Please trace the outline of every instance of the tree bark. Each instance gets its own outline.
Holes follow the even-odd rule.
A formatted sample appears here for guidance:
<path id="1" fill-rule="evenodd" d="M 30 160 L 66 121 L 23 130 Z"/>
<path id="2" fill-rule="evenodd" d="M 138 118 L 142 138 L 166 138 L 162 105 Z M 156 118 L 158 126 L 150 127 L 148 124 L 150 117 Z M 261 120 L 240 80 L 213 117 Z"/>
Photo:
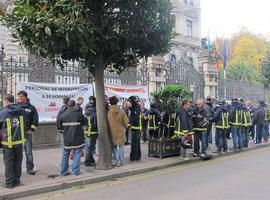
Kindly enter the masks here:
<path id="1" fill-rule="evenodd" d="M 108 124 L 107 117 L 107 113 L 105 103 L 105 99 L 104 78 L 104 66 L 103 59 L 99 59 L 95 67 L 95 75 L 96 97 L 97 114 L 98 132 L 99 134 L 98 139 L 98 143 L 99 157 L 96 168 L 100 170 L 104 170 L 112 168 L 112 145 Z"/>

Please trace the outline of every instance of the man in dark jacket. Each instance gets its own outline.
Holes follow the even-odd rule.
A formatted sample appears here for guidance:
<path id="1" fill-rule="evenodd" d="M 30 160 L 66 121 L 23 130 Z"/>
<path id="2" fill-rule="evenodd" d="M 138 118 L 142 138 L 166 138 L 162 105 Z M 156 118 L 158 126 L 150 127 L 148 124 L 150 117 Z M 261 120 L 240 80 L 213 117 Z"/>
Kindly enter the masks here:
<path id="1" fill-rule="evenodd" d="M 24 147 L 26 155 L 26 163 L 27 173 L 31 175 L 35 175 L 34 166 L 33 156 L 32 147 L 32 135 L 38 126 L 39 118 L 38 113 L 35 107 L 31 104 L 30 105 L 30 101 L 28 98 L 28 94 L 24 91 L 19 91 L 17 94 L 18 98 L 18 102 L 26 112 L 27 114 L 27 124 L 25 124 L 26 132 L 25 138 L 26 138 L 25 146 Z"/>
<path id="2" fill-rule="evenodd" d="M 231 127 L 232 136 L 233 140 L 233 149 L 234 151 L 241 150 L 242 148 L 243 140 L 242 135 L 242 117 L 243 107 L 240 103 L 238 99 L 239 98 L 233 98 L 232 101 L 232 105 L 231 110 L 229 114 L 229 123 Z"/>
<path id="3" fill-rule="evenodd" d="M 59 112 L 57 114 L 56 121 L 56 125 L 58 128 L 60 124 L 59 123 L 60 117 L 63 113 L 67 111 L 68 107 L 67 108 L 67 104 L 70 99 L 70 97 L 66 96 L 64 96 L 63 99 L 63 104 L 64 104 L 61 108 Z M 61 145 L 63 148 L 63 130 L 58 130 L 60 137 Z"/>
<path id="4" fill-rule="evenodd" d="M 0 130 L 2 135 L 3 157 L 5 168 L 5 175 L 6 179 L 4 187 L 11 189 L 16 186 L 20 185 L 20 181 L 22 168 L 23 150 L 23 146 L 25 142 L 25 126 L 27 118 L 24 109 L 22 109 L 20 105 L 14 103 L 14 96 L 10 94 L 4 96 L 3 100 L 4 106 L 3 110 L 0 111 Z"/>
<path id="5" fill-rule="evenodd" d="M 198 99 L 196 103 L 196 107 L 194 111 L 193 112 L 192 116 L 194 128 L 194 155 L 192 156 L 196 157 L 200 155 L 201 158 L 204 158 L 206 155 L 206 148 L 207 150 L 206 141 L 206 137 L 207 127 L 211 118 L 211 113 L 209 113 L 209 110 L 205 108 L 204 101 L 204 99 Z M 201 155 L 200 152 L 200 139 L 202 144 L 202 146 Z"/>
<path id="6" fill-rule="evenodd" d="M 82 104 L 83 106 L 84 98 L 80 96 L 80 97 L 77 98 L 76 108 L 81 112 L 83 113 Z"/>
<path id="7" fill-rule="evenodd" d="M 209 112 L 211 116 L 210 117 L 209 123 L 207 127 L 207 132 L 206 141 L 207 149 L 210 142 L 211 144 L 212 142 L 212 126 L 213 122 L 214 106 L 214 97 L 212 96 L 208 96 L 206 99 L 205 109 L 208 109 L 208 113 Z"/>
<path id="8" fill-rule="evenodd" d="M 257 109 L 255 111 L 254 115 L 253 124 L 256 125 L 256 144 L 258 144 L 262 142 L 262 138 L 264 123 L 265 115 L 264 110 L 262 106 L 262 102 L 260 101 L 258 101 L 257 105 Z"/>
<path id="9" fill-rule="evenodd" d="M 264 142 L 268 142 L 269 136 L 269 126 L 270 114 L 269 109 L 265 102 L 263 101 L 261 101 L 261 104 L 263 108 L 264 112 L 264 121 L 263 136 Z"/>
<path id="10" fill-rule="evenodd" d="M 129 121 L 129 125 L 131 130 L 131 144 L 130 161 L 138 161 L 141 159 L 141 155 L 140 138 L 142 130 L 142 117 L 140 109 L 139 101 L 140 101 L 139 97 L 135 96 L 132 96 L 128 98 L 128 100 L 131 104 L 130 111 Z"/>
<path id="11" fill-rule="evenodd" d="M 150 106 L 150 108 L 147 115 L 148 123 L 148 129 L 150 138 L 158 138 L 159 136 L 160 123 L 161 119 L 160 113 L 157 108 L 157 104 L 153 103 Z"/>
<path id="12" fill-rule="evenodd" d="M 181 138 L 182 142 L 188 135 L 192 135 L 193 134 L 193 130 L 191 114 L 189 111 L 190 107 L 190 104 L 188 100 L 184 100 L 181 105 L 183 106 L 177 111 L 176 115 L 175 132 L 174 130 L 175 135 L 176 135 Z M 186 158 L 186 148 L 181 145 L 181 148 L 180 153 L 181 157 L 180 158 L 185 160 Z"/>
<path id="13" fill-rule="evenodd" d="M 76 176 L 79 175 L 80 169 L 80 165 L 81 151 L 84 146 L 85 141 L 84 140 L 84 133 L 83 126 L 87 126 L 87 121 L 86 119 L 81 112 L 76 109 L 76 104 L 74 100 L 70 100 L 68 103 L 68 110 L 60 116 L 60 124 L 58 128 L 59 129 L 63 130 L 63 134 L 64 142 L 62 159 L 61 166 L 61 173 L 60 171 L 61 176 L 65 176 L 69 174 L 68 172 L 69 164 L 69 158 L 71 151 L 73 151 L 73 155 L 72 174 Z"/>
<path id="14" fill-rule="evenodd" d="M 143 131 L 142 129 L 143 134 L 142 138 L 145 143 L 148 139 L 148 114 L 149 110 L 146 108 L 145 107 L 145 103 L 146 102 L 142 101 L 141 100 L 140 105 L 142 116 L 142 125 Z"/>
<path id="15" fill-rule="evenodd" d="M 242 116 L 242 132 L 243 142 L 242 146 L 247 147 L 248 147 L 249 142 L 249 138 L 250 128 L 252 125 L 252 120 L 250 111 L 248 109 L 244 103 L 243 99 L 240 100 L 240 101 L 243 107 Z"/>
<path id="16" fill-rule="evenodd" d="M 89 98 L 89 102 L 87 104 L 85 108 L 85 117 L 86 117 L 88 122 L 87 126 L 85 130 L 85 137 L 86 135 L 85 142 L 86 145 L 85 150 L 85 166 L 96 166 L 96 162 L 95 161 L 94 156 L 96 149 L 96 143 L 98 136 L 97 116 L 96 111 L 96 99 L 94 96 L 90 96 Z"/>
<path id="17" fill-rule="evenodd" d="M 252 122 L 253 122 L 255 109 L 254 108 L 252 105 L 252 103 L 249 99 L 246 103 L 246 106 L 251 115 Z M 252 140 L 255 141 L 254 138 L 255 140 L 255 126 L 253 123 L 252 125 L 249 129 L 249 133 Z"/>
<path id="18" fill-rule="evenodd" d="M 220 104 L 219 105 L 215 112 L 213 116 L 213 121 L 215 124 L 216 129 L 217 145 L 218 149 L 218 153 L 221 153 L 222 149 L 226 153 L 228 148 L 227 143 L 227 130 L 229 127 L 229 113 L 226 107 L 226 101 L 224 100 L 220 100 L 218 104 Z"/>

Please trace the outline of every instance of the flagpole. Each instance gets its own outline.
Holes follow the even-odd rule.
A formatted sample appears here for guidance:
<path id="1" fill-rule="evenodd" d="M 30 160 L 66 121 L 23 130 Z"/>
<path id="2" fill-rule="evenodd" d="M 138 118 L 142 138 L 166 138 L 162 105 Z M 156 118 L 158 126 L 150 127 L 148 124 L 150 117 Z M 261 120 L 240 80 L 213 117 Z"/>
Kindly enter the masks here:
<path id="1" fill-rule="evenodd" d="M 226 68 L 224 68 L 224 99 L 227 100 L 227 83 L 226 72 Z"/>
<path id="2" fill-rule="evenodd" d="M 227 66 L 227 54 L 226 43 L 224 39 L 224 36 L 223 39 L 223 61 L 224 77 L 224 97 L 226 101 L 227 99 L 227 78 L 226 74 Z"/>

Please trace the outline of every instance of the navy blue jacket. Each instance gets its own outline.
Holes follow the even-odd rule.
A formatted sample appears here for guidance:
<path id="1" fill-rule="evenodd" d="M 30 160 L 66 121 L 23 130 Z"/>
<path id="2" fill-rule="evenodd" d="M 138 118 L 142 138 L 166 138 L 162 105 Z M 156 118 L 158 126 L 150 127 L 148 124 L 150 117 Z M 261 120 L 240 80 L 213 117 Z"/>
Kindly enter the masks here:
<path id="1" fill-rule="evenodd" d="M 130 112 L 129 119 L 129 125 L 131 126 L 131 130 L 136 132 L 141 131 L 142 125 L 141 127 L 142 123 L 141 125 L 142 121 L 142 118 L 140 118 L 141 114 L 140 109 L 140 107 L 138 103 L 136 103 L 129 108 Z"/>
<path id="2" fill-rule="evenodd" d="M 256 109 L 254 113 L 253 124 L 259 125 L 263 125 L 264 124 L 265 114 L 263 107 L 259 107 L 261 108 Z"/>
<path id="3" fill-rule="evenodd" d="M 236 102 L 238 103 L 232 103 L 231 112 L 230 110 L 229 117 L 229 121 L 231 125 L 236 126 L 241 126 L 242 124 L 242 115 L 243 107 L 240 103 Z M 238 117 L 238 122 L 237 120 Z"/>
<path id="4" fill-rule="evenodd" d="M 63 105 L 59 112 L 57 114 L 56 121 L 56 125 L 58 128 L 60 124 L 59 123 L 60 117 L 63 113 L 67 111 L 68 108 L 67 105 Z"/>
<path id="5" fill-rule="evenodd" d="M 180 134 L 187 134 L 191 133 L 193 128 L 191 114 L 186 110 L 182 108 L 181 108 L 177 111 L 176 116 L 176 124 L 175 133 Z"/>
<path id="6" fill-rule="evenodd" d="M 83 147 L 85 142 L 84 139 L 84 133 L 83 126 L 87 126 L 87 120 L 83 115 L 82 113 L 75 109 L 76 110 L 68 110 L 61 115 L 59 121 L 59 125 L 58 129 L 63 130 L 64 146 L 65 149 L 70 149 L 79 148 Z"/>
<path id="7" fill-rule="evenodd" d="M 150 107 L 149 111 L 148 112 L 148 117 L 149 115 L 151 116 L 155 116 L 155 124 L 157 128 L 159 124 L 160 124 L 161 118 L 161 117 L 160 113 L 157 108 Z M 149 126 L 153 126 L 153 123 L 150 118 L 148 121 Z"/>
<path id="8" fill-rule="evenodd" d="M 28 124 L 27 119 L 27 113 L 22 109 L 20 105 L 16 104 L 11 104 L 3 108 L 0 112 L 0 128 L 2 135 L 2 143 L 4 147 L 13 148 L 17 147 L 21 147 L 24 143 L 25 142 L 21 140 L 23 139 L 26 129 L 25 123 L 26 124 Z M 11 142 L 15 142 L 22 141 L 20 144 L 13 144 L 9 147 L 8 145 L 3 143 L 4 142 L 8 142 L 8 136 L 7 125 L 8 127 L 7 119 L 9 119 L 11 123 Z M 20 120 L 20 117 L 24 117 L 22 119 L 23 121 Z"/>
<path id="9" fill-rule="evenodd" d="M 91 127 L 90 132 L 94 132 L 98 133 L 98 129 L 97 118 L 96 109 L 92 104 L 88 103 L 87 103 L 85 107 L 85 115 L 87 119 L 90 117 Z M 89 127 L 89 124 L 88 125 Z"/>
<path id="10" fill-rule="evenodd" d="M 218 128 L 222 127 L 223 129 L 225 129 L 229 128 L 229 124 L 226 122 L 230 121 L 227 119 L 229 118 L 228 113 L 229 113 L 226 107 L 226 105 L 221 106 L 217 107 L 215 112 L 213 116 L 213 121 L 217 127 Z M 222 114 L 224 118 L 224 123 L 223 125 L 222 119 Z M 225 126 L 223 127 L 221 126 Z"/>
<path id="11" fill-rule="evenodd" d="M 30 101 L 28 98 L 27 101 L 25 104 L 20 104 L 22 108 L 26 111 L 27 115 L 27 123 L 25 125 L 26 131 L 32 130 L 30 131 L 35 131 L 38 126 L 39 122 L 39 118 L 38 113 L 35 107 L 31 104 L 30 105 Z"/>
<path id="12" fill-rule="evenodd" d="M 212 120 L 211 112 L 207 106 L 204 106 L 200 111 L 197 107 L 193 109 L 192 117 L 193 119 L 193 124 L 194 128 L 205 128 L 209 125 L 208 124 L 204 127 L 201 127 L 200 124 L 201 121 L 206 120 L 209 122 L 211 120 Z M 198 116 L 201 115 L 201 117 Z"/>

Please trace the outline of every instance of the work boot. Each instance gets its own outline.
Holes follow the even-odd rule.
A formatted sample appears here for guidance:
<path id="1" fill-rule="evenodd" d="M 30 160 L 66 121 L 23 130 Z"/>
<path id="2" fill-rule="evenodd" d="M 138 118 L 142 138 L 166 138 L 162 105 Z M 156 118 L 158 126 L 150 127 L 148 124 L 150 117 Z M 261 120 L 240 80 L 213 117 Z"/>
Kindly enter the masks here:
<path id="1" fill-rule="evenodd" d="M 33 169 L 31 170 L 27 170 L 27 173 L 30 175 L 35 175 L 36 173 Z"/>

